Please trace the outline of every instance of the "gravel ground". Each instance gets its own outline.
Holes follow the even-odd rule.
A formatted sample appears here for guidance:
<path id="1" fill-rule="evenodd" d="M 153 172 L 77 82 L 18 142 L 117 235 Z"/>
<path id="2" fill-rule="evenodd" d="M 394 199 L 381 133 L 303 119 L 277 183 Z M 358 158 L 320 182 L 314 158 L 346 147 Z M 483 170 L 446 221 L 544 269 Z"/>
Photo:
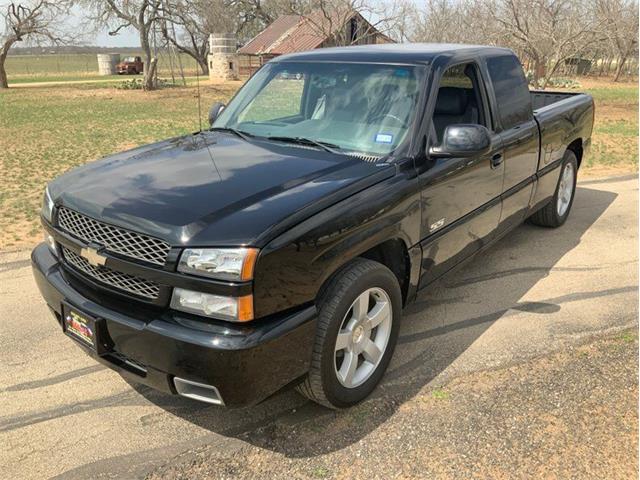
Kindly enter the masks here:
<path id="1" fill-rule="evenodd" d="M 572 347 L 563 352 L 541 357 L 509 368 L 480 372 L 460 377 L 437 389 L 424 388 L 409 402 L 397 407 L 392 398 L 377 398 L 349 411 L 328 414 L 333 418 L 327 431 L 325 417 L 289 426 L 267 427 L 252 432 L 240 448 L 224 451 L 214 446 L 188 452 L 148 476 L 148 480 L 212 478 L 255 479 L 292 478 L 313 479 L 382 478 L 509 478 L 636 478 L 638 470 L 638 344 L 636 330 L 630 330 Z M 395 413 L 382 425 L 347 448 L 330 452 L 336 438 L 353 435 L 354 430 L 367 429 L 367 421 L 387 409 L 395 409 Z"/>

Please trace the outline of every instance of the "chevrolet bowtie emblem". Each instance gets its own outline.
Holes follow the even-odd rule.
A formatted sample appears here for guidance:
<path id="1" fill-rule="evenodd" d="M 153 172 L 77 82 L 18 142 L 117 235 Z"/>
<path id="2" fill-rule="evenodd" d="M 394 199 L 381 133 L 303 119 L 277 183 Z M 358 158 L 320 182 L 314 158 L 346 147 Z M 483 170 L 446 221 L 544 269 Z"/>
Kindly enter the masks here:
<path id="1" fill-rule="evenodd" d="M 90 247 L 86 247 L 81 249 L 80 255 L 88 261 L 91 265 L 96 266 L 104 266 L 106 262 L 106 257 L 98 253 L 96 249 Z"/>

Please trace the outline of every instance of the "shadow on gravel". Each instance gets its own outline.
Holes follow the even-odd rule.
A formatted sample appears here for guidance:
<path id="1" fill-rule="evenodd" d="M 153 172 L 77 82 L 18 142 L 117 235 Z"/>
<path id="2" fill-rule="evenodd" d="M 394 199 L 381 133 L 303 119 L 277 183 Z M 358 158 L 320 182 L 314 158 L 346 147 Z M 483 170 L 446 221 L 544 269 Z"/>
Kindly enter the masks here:
<path id="1" fill-rule="evenodd" d="M 290 390 L 279 393 L 255 407 L 236 410 L 224 409 L 161 394 L 144 387 L 133 386 L 147 399 L 173 414 L 218 434 L 239 439 L 250 444 L 277 452 L 289 457 L 307 457 L 328 453 L 351 445 L 386 421 L 399 407 L 450 365 L 494 323 L 510 310 L 524 311 L 542 315 L 559 311 L 565 302 L 618 292 L 557 292 L 557 297 L 538 302 L 519 301 L 538 281 L 545 277 L 562 257 L 579 244 L 582 236 L 616 198 L 616 194 L 589 188 L 578 188 L 572 214 L 566 225 L 559 229 L 546 229 L 524 224 L 485 252 L 472 259 L 421 293 L 416 302 L 405 310 L 399 341 L 393 360 L 382 382 L 370 400 L 349 410 L 334 412 L 307 401 Z M 598 267 L 582 267 L 556 268 L 556 270 L 596 271 Z"/>

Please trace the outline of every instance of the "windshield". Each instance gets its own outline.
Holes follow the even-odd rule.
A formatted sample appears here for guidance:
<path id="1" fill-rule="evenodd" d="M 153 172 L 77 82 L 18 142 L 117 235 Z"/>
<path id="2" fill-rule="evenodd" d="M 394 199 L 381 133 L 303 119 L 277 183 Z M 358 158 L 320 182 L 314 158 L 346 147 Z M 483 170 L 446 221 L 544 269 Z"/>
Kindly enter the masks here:
<path id="1" fill-rule="evenodd" d="M 131 63 L 135 63 L 135 57 L 125 57 L 123 61 L 124 62 Z"/>
<path id="2" fill-rule="evenodd" d="M 328 144 L 340 150 L 378 155 L 385 155 L 393 151 L 405 138 L 413 119 L 421 81 L 424 71 L 421 67 L 384 65 L 374 64 L 283 62 L 268 64 L 252 77 L 214 123 L 213 128 L 228 128 L 259 137 L 273 137 L 309 140 Z"/>

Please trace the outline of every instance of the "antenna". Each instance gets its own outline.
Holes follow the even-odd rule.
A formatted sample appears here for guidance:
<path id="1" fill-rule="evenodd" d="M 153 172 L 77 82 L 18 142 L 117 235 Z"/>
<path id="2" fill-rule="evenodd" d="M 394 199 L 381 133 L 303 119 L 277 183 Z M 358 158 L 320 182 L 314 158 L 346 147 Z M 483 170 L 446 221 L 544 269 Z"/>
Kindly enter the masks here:
<path id="1" fill-rule="evenodd" d="M 197 62 L 195 62 L 196 64 L 196 70 L 197 92 L 197 97 L 198 113 L 198 117 L 199 131 L 202 132 L 202 125 L 201 104 L 200 88 L 199 77 L 199 67 Z"/>

